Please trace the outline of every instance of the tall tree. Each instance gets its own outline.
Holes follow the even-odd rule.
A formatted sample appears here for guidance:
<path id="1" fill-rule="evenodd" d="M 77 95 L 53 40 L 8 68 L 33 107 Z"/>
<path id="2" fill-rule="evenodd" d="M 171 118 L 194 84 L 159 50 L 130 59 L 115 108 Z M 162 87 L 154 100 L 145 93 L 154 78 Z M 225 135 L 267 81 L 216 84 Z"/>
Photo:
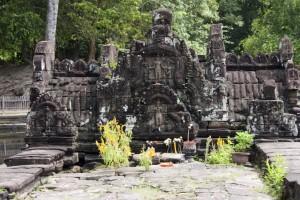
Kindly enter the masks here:
<path id="1" fill-rule="evenodd" d="M 47 17 L 46 30 L 45 39 L 53 42 L 53 43 L 55 47 L 56 30 L 57 18 L 58 12 L 59 0 L 48 0 L 48 6 Z"/>
<path id="2" fill-rule="evenodd" d="M 58 37 L 59 42 L 64 42 L 69 41 L 67 45 L 63 45 L 59 44 L 59 51 L 62 52 L 68 48 L 68 53 L 72 48 L 73 56 L 71 57 L 76 57 L 78 53 L 83 52 L 79 56 L 84 55 L 82 54 L 89 55 L 88 59 L 95 58 L 95 48 L 107 43 L 113 43 L 122 48 L 126 48 L 133 38 L 144 39 L 144 34 L 150 21 L 150 17 L 148 13 L 140 12 L 141 0 L 121 0 L 123 1 L 115 0 L 90 0 L 88 1 L 83 1 L 63 3 L 63 11 L 59 13 L 63 15 L 62 20 L 58 20 Z M 67 26 L 69 31 L 64 31 Z"/>

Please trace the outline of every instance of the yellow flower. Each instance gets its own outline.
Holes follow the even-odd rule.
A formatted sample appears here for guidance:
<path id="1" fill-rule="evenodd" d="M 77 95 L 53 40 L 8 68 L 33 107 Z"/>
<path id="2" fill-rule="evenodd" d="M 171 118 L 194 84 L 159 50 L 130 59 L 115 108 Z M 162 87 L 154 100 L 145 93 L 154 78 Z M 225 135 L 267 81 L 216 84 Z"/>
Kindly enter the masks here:
<path id="1" fill-rule="evenodd" d="M 149 153 L 150 157 L 152 157 L 156 155 L 155 148 L 154 149 L 153 147 L 149 149 Z"/>

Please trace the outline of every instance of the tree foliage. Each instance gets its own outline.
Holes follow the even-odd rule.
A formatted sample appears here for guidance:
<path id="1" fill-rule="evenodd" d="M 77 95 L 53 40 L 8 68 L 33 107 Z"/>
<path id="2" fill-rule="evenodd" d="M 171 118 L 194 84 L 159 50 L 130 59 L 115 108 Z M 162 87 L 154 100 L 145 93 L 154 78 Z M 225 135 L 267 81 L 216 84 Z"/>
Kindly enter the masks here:
<path id="1" fill-rule="evenodd" d="M 234 51 L 247 51 L 254 54 L 261 52 L 270 52 L 278 49 L 278 40 L 287 33 L 294 45 L 296 61 L 300 61 L 298 54 L 300 47 L 299 39 L 300 35 L 298 29 L 300 18 L 298 14 L 300 10 L 300 0 L 288 0 L 284 1 L 274 0 L 260 0 L 256 1 L 250 0 L 64 0 L 59 2 L 59 11 L 57 20 L 56 57 L 73 59 L 82 58 L 95 58 L 103 44 L 112 43 L 122 48 L 128 48 L 132 39 L 146 40 L 144 35 L 151 24 L 151 11 L 160 7 L 165 7 L 173 10 L 173 29 L 180 38 L 185 40 L 188 46 L 200 54 L 205 54 L 208 31 L 211 23 L 222 22 L 224 26 L 224 36 L 227 52 Z M 45 27 L 47 8 L 47 0 L 0 0 L 0 36 L 0 60 L 18 60 L 31 59 L 34 47 L 37 41 L 44 40 Z"/>
<path id="2" fill-rule="evenodd" d="M 173 23 L 172 27 L 176 34 L 182 39 L 186 40 L 188 46 L 194 49 L 198 53 L 204 54 L 206 50 L 206 46 L 207 38 L 209 30 L 211 24 L 219 19 L 218 12 L 218 3 L 214 0 L 184 0 L 186 1 L 178 0 L 149 0 L 144 2 L 143 9 L 149 12 L 156 8 L 163 7 L 171 9 L 173 12 Z"/>
<path id="3" fill-rule="evenodd" d="M 28 54 L 32 53 L 36 42 L 43 39 L 44 34 L 43 30 L 45 26 L 45 21 L 42 16 L 46 13 L 46 0 L 42 0 L 38 2 L 33 0 L 13 0 L 15 1 L 10 0 L 6 1 L 1 1 L 0 8 L 0 33 L 1 37 L 0 42 L 0 60 L 11 60 L 22 59 L 28 57 Z"/>
<path id="4" fill-rule="evenodd" d="M 263 5 L 260 10 L 261 16 L 255 19 L 252 24 L 252 34 L 241 43 L 246 51 L 255 54 L 259 52 L 269 52 L 276 51 L 278 48 L 279 41 L 284 35 L 288 35 L 294 46 L 294 50 L 295 54 L 294 60 L 299 63 L 300 59 L 300 55 L 299 53 L 300 47 L 300 35 L 299 30 L 300 18 L 299 14 L 300 10 L 300 0 L 287 0 L 283 1 L 277 0 L 261 0 Z"/>
<path id="5" fill-rule="evenodd" d="M 254 18 L 257 18 L 259 15 L 259 10 L 262 5 L 261 1 L 245 0 L 218 0 L 219 8 L 220 21 L 222 22 L 224 26 L 223 28 L 225 44 L 226 44 L 226 51 L 229 52 L 234 51 L 240 53 L 243 49 L 243 47 L 239 45 L 240 41 L 246 38 L 250 35 L 251 31 L 251 24 Z"/>
<path id="6" fill-rule="evenodd" d="M 174 23 L 173 28 L 180 38 L 186 40 L 189 47 L 193 48 L 200 53 L 204 53 L 206 48 L 206 42 L 210 24 L 218 19 L 218 3 L 214 0 L 188 0 L 186 1 L 178 0 L 93 0 L 65 0 L 59 2 L 59 9 L 57 27 L 57 44 L 56 53 L 58 58 L 68 57 L 74 59 L 81 57 L 85 58 L 89 54 L 95 54 L 95 52 L 91 52 L 91 46 L 99 50 L 101 45 L 109 43 L 115 44 L 121 48 L 128 48 L 132 39 L 136 39 L 145 40 L 144 35 L 151 24 L 151 11 L 159 7 L 165 7 L 171 9 L 174 15 Z M 0 24 L 3 28 L 0 30 L 2 35 L 0 51 L 0 59 L 5 60 L 10 60 L 13 58 L 19 58 L 23 51 L 33 52 L 34 46 L 38 40 L 44 40 L 43 36 L 46 18 L 47 0 L 37 1 L 31 0 L 27 1 L 23 0 L 8 1 L 1 1 L 0 11 L 1 15 Z"/>
<path id="7" fill-rule="evenodd" d="M 145 13 L 141 13 L 139 10 L 141 2 L 140 0 L 129 0 L 117 1 L 119 0 L 111 1 L 91 0 L 89 1 L 80 1 L 65 5 L 63 5 L 64 10 L 61 10 L 60 16 L 65 15 L 62 21 L 59 21 L 58 29 L 66 33 L 65 26 L 67 22 L 70 31 L 69 34 L 58 34 L 63 36 L 60 40 L 65 41 L 69 44 L 78 44 L 84 45 L 85 42 L 95 37 L 96 48 L 103 44 L 114 43 L 121 48 L 125 48 L 128 43 L 134 38 L 140 39 L 143 38 L 143 33 L 146 29 L 145 24 L 149 23 L 150 17 Z M 62 44 L 61 48 L 66 48 L 66 46 Z M 87 54 L 86 49 L 85 52 Z"/>

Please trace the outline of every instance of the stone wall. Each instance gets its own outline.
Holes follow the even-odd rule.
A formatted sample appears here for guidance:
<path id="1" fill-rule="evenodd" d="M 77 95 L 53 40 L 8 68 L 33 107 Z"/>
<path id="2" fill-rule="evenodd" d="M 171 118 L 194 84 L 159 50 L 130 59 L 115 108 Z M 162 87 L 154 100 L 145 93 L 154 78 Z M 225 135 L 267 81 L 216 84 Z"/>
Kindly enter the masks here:
<path id="1" fill-rule="evenodd" d="M 239 57 L 234 54 L 226 54 L 223 39 L 222 24 L 212 24 L 210 32 L 206 58 L 199 56 L 191 49 L 172 31 L 172 12 L 167 9 L 158 9 L 153 11 L 153 24 L 147 34 L 148 42 L 133 40 L 129 50 L 124 52 L 118 51 L 116 47 L 109 45 L 103 47 L 99 62 L 94 60 L 87 62 L 82 60 L 74 61 L 66 59 L 62 61 L 52 60 L 53 48 L 50 42 L 44 41 L 37 44 L 34 59 L 34 75 L 31 91 L 31 110 L 29 118 L 26 142 L 32 145 L 45 144 L 77 144 L 78 151 L 87 152 L 97 152 L 94 142 L 100 135 L 98 127 L 114 117 L 121 123 L 126 125 L 126 130 L 133 129 L 133 140 L 138 141 L 154 140 L 161 141 L 167 138 L 182 137 L 187 138 L 188 126 L 192 127 L 190 131 L 191 138 L 200 137 L 233 135 L 236 130 L 247 129 L 258 136 L 297 136 L 298 132 L 296 119 L 300 110 L 298 106 L 299 72 L 294 66 L 292 59 L 292 45 L 287 37 L 282 38 L 279 50 L 269 55 L 260 54 L 255 57 L 245 54 Z"/>

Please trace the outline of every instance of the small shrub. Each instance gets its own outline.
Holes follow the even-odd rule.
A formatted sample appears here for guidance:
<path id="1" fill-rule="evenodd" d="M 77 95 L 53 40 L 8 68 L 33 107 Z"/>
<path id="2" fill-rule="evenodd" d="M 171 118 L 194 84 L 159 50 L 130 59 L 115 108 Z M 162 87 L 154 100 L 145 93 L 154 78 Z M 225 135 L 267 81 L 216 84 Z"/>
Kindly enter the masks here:
<path id="1" fill-rule="evenodd" d="M 143 146 L 140 156 L 139 163 L 140 166 L 144 166 L 146 171 L 149 171 L 150 167 L 152 164 L 152 157 L 155 156 L 155 150 L 154 148 L 150 148 L 146 150 L 148 151 L 143 150 L 146 148 Z"/>
<path id="2" fill-rule="evenodd" d="M 276 199 L 281 199 L 282 195 L 282 191 L 284 186 L 284 177 L 287 173 L 286 169 L 286 163 L 282 155 L 277 154 L 273 157 L 274 161 L 274 162 L 271 163 L 269 159 L 267 159 L 266 164 L 266 169 L 265 167 L 266 172 L 263 178 L 264 178 L 264 181 L 267 186 L 267 193 L 274 197 L 278 198 Z"/>
<path id="3" fill-rule="evenodd" d="M 131 150 L 130 145 L 132 134 L 132 132 L 126 132 L 124 131 L 124 127 L 123 125 L 119 125 L 115 117 L 114 119 L 110 121 L 104 126 L 100 126 L 100 131 L 102 131 L 101 142 L 96 141 L 96 144 L 99 150 L 99 152 L 103 160 L 105 165 L 112 166 L 114 169 L 116 175 L 116 170 L 120 167 L 127 166 L 129 161 L 128 160 L 129 156 L 131 156 Z"/>
<path id="4" fill-rule="evenodd" d="M 214 147 L 213 148 L 211 152 L 209 154 L 207 158 L 207 162 L 210 164 L 228 164 L 232 163 L 232 154 L 234 151 L 233 144 L 229 136 L 226 143 L 223 139 L 219 138 L 218 137 L 217 144 L 217 149 L 214 144 L 212 147 Z"/>
<path id="5" fill-rule="evenodd" d="M 245 132 L 237 132 L 236 136 L 233 138 L 235 139 L 237 143 L 234 147 L 235 151 L 240 152 L 246 152 L 246 150 L 250 148 L 252 143 L 253 143 L 253 141 L 254 135 L 249 134 L 246 130 Z"/>
<path id="6" fill-rule="evenodd" d="M 3 193 L 8 191 L 4 188 L 0 188 L 0 193 Z"/>

